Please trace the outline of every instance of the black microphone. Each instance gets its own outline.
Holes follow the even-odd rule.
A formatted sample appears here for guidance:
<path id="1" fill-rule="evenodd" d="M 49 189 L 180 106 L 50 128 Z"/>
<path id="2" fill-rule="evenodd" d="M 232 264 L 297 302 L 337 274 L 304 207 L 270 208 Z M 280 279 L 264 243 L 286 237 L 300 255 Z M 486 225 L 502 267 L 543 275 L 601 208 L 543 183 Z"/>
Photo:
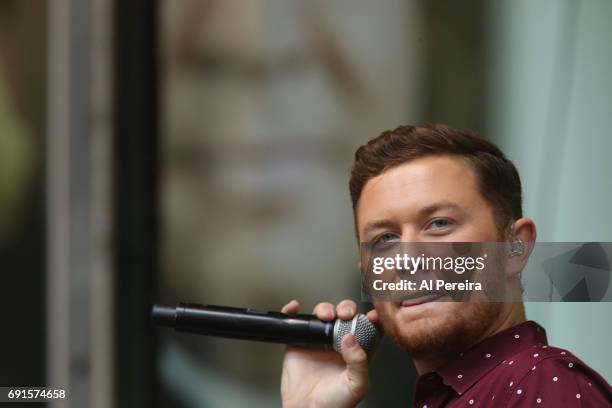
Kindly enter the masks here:
<path id="1" fill-rule="evenodd" d="M 151 318 L 154 323 L 161 326 L 173 328 L 177 331 L 229 338 L 288 344 L 310 348 L 333 349 L 340 353 L 342 337 L 351 332 L 365 351 L 369 352 L 374 348 L 378 335 L 378 329 L 362 314 L 357 314 L 352 320 L 321 321 L 315 315 L 301 314 L 286 314 L 278 312 L 219 306 L 180 303 L 175 307 L 160 305 L 154 305 L 152 309 Z"/>

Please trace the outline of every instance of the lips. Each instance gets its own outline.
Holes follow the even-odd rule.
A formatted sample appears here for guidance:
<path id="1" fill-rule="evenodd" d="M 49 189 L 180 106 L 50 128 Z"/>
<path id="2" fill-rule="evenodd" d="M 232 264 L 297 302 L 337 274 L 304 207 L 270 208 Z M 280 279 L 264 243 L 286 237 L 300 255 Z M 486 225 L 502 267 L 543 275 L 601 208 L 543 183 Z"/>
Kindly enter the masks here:
<path id="1" fill-rule="evenodd" d="M 424 293 L 420 293 L 414 294 L 409 297 L 404 299 L 400 302 L 401 307 L 409 307 L 417 305 L 434 301 L 439 298 L 440 298 L 446 294 L 439 292 L 428 292 Z"/>

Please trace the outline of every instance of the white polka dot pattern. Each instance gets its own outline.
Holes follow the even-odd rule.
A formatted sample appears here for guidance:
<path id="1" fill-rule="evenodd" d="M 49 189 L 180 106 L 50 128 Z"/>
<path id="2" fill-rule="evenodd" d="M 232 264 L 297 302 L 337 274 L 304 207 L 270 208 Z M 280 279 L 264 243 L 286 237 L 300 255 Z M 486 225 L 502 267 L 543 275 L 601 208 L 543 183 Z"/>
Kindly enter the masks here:
<path id="1" fill-rule="evenodd" d="M 465 352 L 463 356 L 437 372 L 439 376 L 425 388 L 427 396 L 419 394 L 419 386 L 417 382 L 416 406 L 425 408 L 443 406 L 450 408 L 473 406 L 508 406 L 523 408 L 538 406 L 555 407 L 571 406 L 582 407 L 597 407 L 610 406 L 608 398 L 612 395 L 612 389 L 584 363 L 568 352 L 545 344 L 546 340 L 544 330 L 540 334 L 536 334 L 538 326 L 531 322 L 526 322 L 507 332 L 503 332 L 492 337 L 504 337 L 500 340 L 495 342 L 487 340 Z"/>

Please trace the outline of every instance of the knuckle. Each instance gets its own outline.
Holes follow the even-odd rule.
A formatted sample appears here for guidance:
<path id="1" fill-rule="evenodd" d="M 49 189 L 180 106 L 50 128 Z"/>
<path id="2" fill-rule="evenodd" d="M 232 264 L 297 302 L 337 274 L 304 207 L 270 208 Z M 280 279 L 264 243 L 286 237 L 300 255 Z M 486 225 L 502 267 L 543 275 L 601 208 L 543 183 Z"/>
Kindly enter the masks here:
<path id="1" fill-rule="evenodd" d="M 356 304 L 352 301 L 348 300 L 344 300 L 339 303 L 336 308 L 337 312 L 343 316 L 345 318 L 352 317 L 357 311 L 357 309 Z"/>
<path id="2" fill-rule="evenodd" d="M 314 311 L 315 314 L 320 317 L 324 315 L 327 315 L 332 314 L 332 316 L 334 312 L 334 308 L 333 305 L 327 302 L 321 302 L 315 306 Z"/>
<path id="3" fill-rule="evenodd" d="M 356 305 L 354 301 L 350 300 L 342 300 L 338 305 L 338 307 L 356 309 Z"/>

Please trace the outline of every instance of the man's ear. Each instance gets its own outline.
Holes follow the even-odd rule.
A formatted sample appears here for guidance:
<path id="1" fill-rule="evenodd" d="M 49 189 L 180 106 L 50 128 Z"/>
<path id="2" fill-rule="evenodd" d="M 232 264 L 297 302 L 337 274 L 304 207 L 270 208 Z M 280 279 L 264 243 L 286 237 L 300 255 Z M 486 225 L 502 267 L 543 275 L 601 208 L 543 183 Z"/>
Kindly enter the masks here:
<path id="1" fill-rule="evenodd" d="M 518 276 L 524 268 L 534 247 L 537 236 L 535 223 L 530 218 L 520 218 L 513 223 L 512 232 L 509 238 L 509 245 L 507 266 L 506 273 L 510 276 Z"/>
<path id="2" fill-rule="evenodd" d="M 520 218 L 514 222 L 513 235 L 515 239 L 519 239 L 523 241 L 526 245 L 529 243 L 530 249 L 533 249 L 533 243 L 536 241 L 537 235 L 535 223 L 529 218 Z"/>
<path id="3" fill-rule="evenodd" d="M 358 261 L 357 266 L 358 272 L 360 273 L 362 272 L 361 268 L 362 266 L 362 262 L 360 261 L 362 260 Z"/>

